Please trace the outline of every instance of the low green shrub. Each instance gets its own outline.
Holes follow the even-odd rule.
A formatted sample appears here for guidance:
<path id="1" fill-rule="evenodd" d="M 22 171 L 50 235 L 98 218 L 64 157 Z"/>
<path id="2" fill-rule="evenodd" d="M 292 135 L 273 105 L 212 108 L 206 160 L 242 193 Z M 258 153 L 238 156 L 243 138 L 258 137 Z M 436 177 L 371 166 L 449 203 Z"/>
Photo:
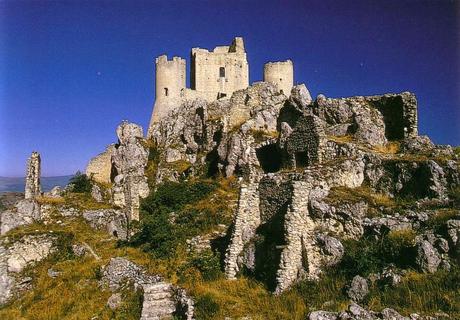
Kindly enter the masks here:
<path id="1" fill-rule="evenodd" d="M 206 209 L 200 210 L 195 209 L 189 205 L 200 201 L 217 188 L 217 183 L 210 181 L 197 181 L 190 182 L 167 182 L 160 185 L 156 191 L 151 193 L 147 198 L 142 201 L 141 206 L 142 219 L 139 228 L 139 232 L 134 235 L 129 243 L 135 246 L 142 246 L 144 250 L 151 252 L 156 258 L 165 258 L 171 256 L 179 243 L 183 243 L 188 238 L 197 235 L 202 231 L 207 229 L 211 226 L 219 223 L 219 219 L 214 215 L 209 213 Z"/>
<path id="2" fill-rule="evenodd" d="M 358 274 L 363 276 L 367 276 L 371 273 L 377 273 L 390 264 L 396 265 L 397 267 L 406 268 L 413 266 L 415 259 L 415 232 L 411 230 L 401 230 L 397 231 L 392 231 L 378 239 L 371 237 L 364 237 L 359 240 L 344 240 L 345 253 L 339 267 L 340 272 L 350 277 Z"/>
<path id="3" fill-rule="evenodd" d="M 209 319 L 213 319 L 214 315 L 218 313 L 220 308 L 218 303 L 215 300 L 211 294 L 208 294 L 201 296 L 196 300 L 195 307 L 195 315 L 197 319 L 202 319 L 204 320 Z"/>
<path id="4" fill-rule="evenodd" d="M 191 266 L 199 270 L 204 280 L 215 280 L 222 276 L 223 274 L 220 267 L 220 257 L 219 253 L 215 253 L 210 250 L 206 250 L 201 252 L 197 255 L 191 260 L 190 265 Z"/>
<path id="5" fill-rule="evenodd" d="M 74 176 L 70 179 L 69 183 L 73 186 L 71 190 L 72 192 L 79 193 L 87 193 L 91 192 L 92 184 L 91 186 L 91 181 L 87 176 L 86 174 L 83 174 L 79 171 L 77 171 Z"/>

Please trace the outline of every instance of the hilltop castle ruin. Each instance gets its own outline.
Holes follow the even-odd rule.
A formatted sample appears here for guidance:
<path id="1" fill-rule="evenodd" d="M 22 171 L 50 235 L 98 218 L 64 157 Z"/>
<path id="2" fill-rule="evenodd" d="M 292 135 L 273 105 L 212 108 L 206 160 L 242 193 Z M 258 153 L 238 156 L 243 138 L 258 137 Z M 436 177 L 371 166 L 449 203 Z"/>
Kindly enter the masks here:
<path id="1" fill-rule="evenodd" d="M 235 37 L 230 46 L 217 46 L 211 51 L 200 48 L 191 48 L 190 88 L 186 88 L 186 60 L 175 56 L 169 61 L 167 55 L 162 55 L 156 58 L 155 63 L 156 70 L 155 75 L 156 84 L 155 89 L 155 102 L 147 136 L 151 136 L 151 128 L 172 109 L 178 107 L 185 101 L 200 98 L 209 102 L 231 96 L 233 92 L 247 88 L 249 84 L 249 66 L 242 37 Z M 294 81 L 293 70 L 293 64 L 291 60 L 265 63 L 263 80 L 275 84 L 279 91 L 289 96 Z"/>

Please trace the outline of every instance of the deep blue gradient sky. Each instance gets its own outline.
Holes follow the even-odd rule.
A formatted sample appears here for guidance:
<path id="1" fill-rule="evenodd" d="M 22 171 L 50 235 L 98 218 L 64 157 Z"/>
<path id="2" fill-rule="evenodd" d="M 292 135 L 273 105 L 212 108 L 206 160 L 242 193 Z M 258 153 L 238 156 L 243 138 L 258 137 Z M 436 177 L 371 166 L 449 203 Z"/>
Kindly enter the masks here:
<path id="1" fill-rule="evenodd" d="M 263 64 L 268 61 L 291 58 L 295 64 L 295 82 L 306 83 L 314 98 L 319 93 L 332 97 L 411 91 L 418 96 L 420 132 L 431 136 L 436 143 L 460 144 L 459 120 L 460 116 L 460 6 L 458 1 L 404 1 L 400 0 L 318 1 L 66 1 L 53 2 L 41 1 L 0 1 L 0 176 L 24 176 L 26 159 L 34 149 L 42 153 L 42 171 L 45 176 L 69 174 L 85 167 L 89 159 L 116 140 L 115 127 L 125 118 L 147 128 L 154 99 L 154 57 L 164 53 L 189 58 L 190 48 L 197 46 L 212 49 L 215 45 L 228 45 L 234 36 L 243 36 L 248 54 L 251 82 L 261 80 Z"/>

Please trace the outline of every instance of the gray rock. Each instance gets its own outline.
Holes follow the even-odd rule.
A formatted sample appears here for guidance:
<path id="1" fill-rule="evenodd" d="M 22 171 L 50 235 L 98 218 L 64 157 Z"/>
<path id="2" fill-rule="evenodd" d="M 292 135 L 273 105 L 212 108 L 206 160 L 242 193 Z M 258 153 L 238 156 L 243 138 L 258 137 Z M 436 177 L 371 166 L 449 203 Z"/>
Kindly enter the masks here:
<path id="1" fill-rule="evenodd" d="M 44 235 L 28 235 L 22 237 L 11 244 L 7 237 L 0 242 L 0 306 L 11 300 L 16 292 L 28 289 L 30 281 L 25 278 L 21 280 L 18 276 L 25 268 L 31 266 L 47 257 L 52 253 L 56 252 L 57 248 L 55 245 L 56 236 Z"/>
<path id="2" fill-rule="evenodd" d="M 33 199 L 24 199 L 17 203 L 14 209 L 5 211 L 0 214 L 0 218 L 1 228 L 0 234 L 4 234 L 11 230 L 21 226 L 30 224 L 40 220 L 41 216 L 40 206 L 38 202 Z"/>
<path id="3" fill-rule="evenodd" d="M 115 172 L 117 177 L 114 178 L 114 183 L 113 192 L 114 190 L 113 200 L 115 204 L 126 208 L 128 220 L 139 220 L 139 214 L 140 198 L 145 198 L 149 193 L 149 189 L 146 176 L 144 174 L 144 170 L 147 164 L 149 152 L 140 142 L 143 137 L 143 129 L 138 125 L 124 121 L 117 127 L 117 134 L 119 141 L 114 150 L 112 156 L 112 162 L 113 172 Z"/>
<path id="4" fill-rule="evenodd" d="M 60 186 L 56 186 L 52 188 L 48 194 L 49 196 L 54 197 L 61 197 L 63 193 L 63 191 L 61 187 Z"/>
<path id="5" fill-rule="evenodd" d="M 323 311 L 319 310 L 321 311 L 314 311 L 309 313 L 308 316 L 308 320 L 334 320 L 338 319 L 338 314 L 337 312 L 333 312 Z"/>
<path id="6" fill-rule="evenodd" d="M 54 278 L 58 277 L 61 273 L 61 272 L 56 271 L 51 268 L 50 267 L 47 271 L 48 276 L 52 278 Z"/>
<path id="7" fill-rule="evenodd" d="M 72 251 L 75 256 L 80 257 L 84 256 L 86 254 L 87 250 L 85 246 L 83 245 L 77 244 L 73 244 L 72 247 Z"/>
<path id="8" fill-rule="evenodd" d="M 342 319 L 347 319 L 366 320 L 373 320 L 378 318 L 374 315 L 374 314 L 355 303 L 351 303 L 348 308 L 348 314 L 349 318 L 343 317 L 339 318 Z"/>
<path id="9" fill-rule="evenodd" d="M 409 318 L 407 317 L 401 316 L 398 312 L 393 309 L 389 308 L 384 308 L 380 313 L 380 318 L 384 320 L 409 320 Z"/>
<path id="10" fill-rule="evenodd" d="M 107 305 L 111 310 L 115 310 L 121 305 L 122 301 L 122 297 L 120 293 L 113 293 L 109 298 L 107 302 Z"/>
<path id="11" fill-rule="evenodd" d="M 331 266 L 337 264 L 342 259 L 344 252 L 344 248 L 341 242 L 336 238 L 321 234 L 317 235 L 317 240 L 322 251 L 323 255 L 325 255 L 326 265 Z"/>
<path id="12" fill-rule="evenodd" d="M 173 314 L 181 318 L 189 320 L 193 320 L 193 301 L 188 297 L 183 289 L 176 288 L 172 285 L 162 281 L 161 277 L 147 274 L 143 268 L 128 260 L 120 257 L 116 257 L 111 259 L 108 265 L 104 266 L 102 272 L 101 285 L 106 286 L 113 292 L 117 291 L 127 282 L 131 282 L 134 286 L 134 290 L 141 290 L 143 293 L 143 303 L 142 307 L 141 320 L 171 318 Z M 118 301 L 118 297 L 112 295 L 108 302 L 112 307 L 116 308 Z"/>
<path id="13" fill-rule="evenodd" d="M 128 226 L 127 219 L 125 213 L 119 210 L 109 209 L 102 209 L 98 210 L 87 211 L 83 212 L 83 218 L 88 221 L 91 227 L 98 230 L 105 230 L 109 234 L 119 239 L 126 240 L 128 237 Z"/>
<path id="14" fill-rule="evenodd" d="M 94 183 L 92 186 L 91 191 L 91 196 L 98 202 L 102 202 L 104 199 L 104 197 L 101 189 L 98 185 Z"/>
<path id="15" fill-rule="evenodd" d="M 312 99 L 309 91 L 305 85 L 306 84 L 301 84 L 293 87 L 291 91 L 291 97 L 290 95 L 291 100 L 302 108 L 306 108 L 312 101 Z"/>
<path id="16" fill-rule="evenodd" d="M 440 255 L 430 242 L 426 240 L 422 240 L 418 245 L 417 252 L 416 263 L 421 271 L 429 273 L 433 273 L 436 272 L 441 261 Z"/>
<path id="17" fill-rule="evenodd" d="M 353 278 L 349 288 L 347 292 L 348 297 L 354 301 L 358 302 L 362 300 L 369 292 L 368 284 L 366 279 L 358 275 Z"/>

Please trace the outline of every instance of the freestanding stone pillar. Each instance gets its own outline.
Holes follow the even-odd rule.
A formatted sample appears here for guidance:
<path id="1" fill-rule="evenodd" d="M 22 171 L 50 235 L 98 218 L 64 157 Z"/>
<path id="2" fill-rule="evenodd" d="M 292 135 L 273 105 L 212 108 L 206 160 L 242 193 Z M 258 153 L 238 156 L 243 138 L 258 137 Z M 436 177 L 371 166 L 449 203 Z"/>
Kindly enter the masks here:
<path id="1" fill-rule="evenodd" d="M 41 175 L 41 164 L 40 153 L 33 151 L 31 157 L 28 159 L 25 186 L 25 199 L 32 199 L 36 196 L 41 195 L 40 173 Z"/>

